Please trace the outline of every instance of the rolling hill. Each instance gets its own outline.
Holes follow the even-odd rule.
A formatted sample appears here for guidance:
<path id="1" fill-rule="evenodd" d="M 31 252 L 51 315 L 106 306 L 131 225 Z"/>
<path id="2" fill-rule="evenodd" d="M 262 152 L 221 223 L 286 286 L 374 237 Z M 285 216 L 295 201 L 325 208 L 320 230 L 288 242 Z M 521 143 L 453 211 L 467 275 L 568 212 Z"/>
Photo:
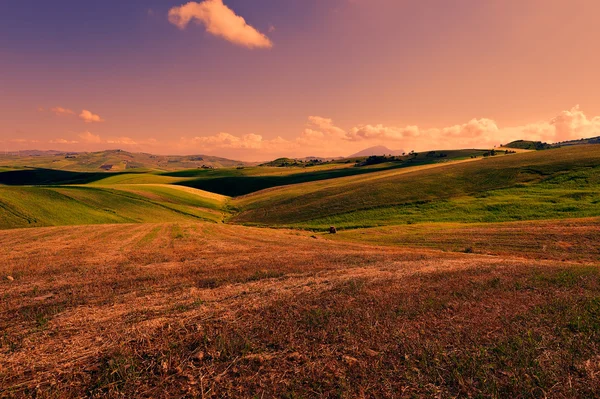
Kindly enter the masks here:
<path id="1" fill-rule="evenodd" d="M 212 169 L 188 169 L 175 171 L 137 170 L 118 172 L 81 172 L 61 170 L 24 168 L 0 170 L 0 228 L 8 228 L 75 224 L 167 222 L 185 220 L 203 220 L 264 226 L 281 226 L 322 230 L 334 225 L 341 229 L 436 222 L 476 223 L 600 216 L 600 155 L 594 145 L 557 148 L 548 151 L 507 154 L 501 151 L 495 157 L 485 150 L 432 151 L 385 159 L 380 163 L 361 167 L 363 158 L 289 167 L 259 166 Z"/>
<path id="2" fill-rule="evenodd" d="M 124 185 L 117 188 L 84 186 L 20 187 L 0 187 L 0 229 L 64 225 L 131 223 L 152 223 L 170 221 L 205 221 L 220 222 L 223 217 L 221 209 L 226 199 L 214 194 L 176 186 L 146 185 L 129 186 Z"/>
<path id="3" fill-rule="evenodd" d="M 329 181 L 314 182 L 267 190 L 236 199 L 231 203 L 240 212 L 232 218 L 231 222 L 267 225 L 279 225 L 324 228 L 330 225 L 353 227 L 432 221 L 455 221 L 472 222 L 517 220 L 600 215 L 600 154 L 594 146 L 579 146 L 545 151 L 463 161 L 450 164 L 437 164 L 387 171 L 361 176 L 346 177 Z"/>
<path id="4" fill-rule="evenodd" d="M 85 172 L 109 171 L 118 172 L 136 170 L 158 170 L 169 171 L 207 166 L 218 167 L 234 167 L 254 164 L 217 157 L 202 155 L 178 156 L 167 156 L 142 153 L 135 153 L 119 150 L 109 150 L 98 152 L 86 152 L 78 153 L 51 151 L 25 151 L 7 154 L 0 154 L 0 166 L 23 167 Z"/>

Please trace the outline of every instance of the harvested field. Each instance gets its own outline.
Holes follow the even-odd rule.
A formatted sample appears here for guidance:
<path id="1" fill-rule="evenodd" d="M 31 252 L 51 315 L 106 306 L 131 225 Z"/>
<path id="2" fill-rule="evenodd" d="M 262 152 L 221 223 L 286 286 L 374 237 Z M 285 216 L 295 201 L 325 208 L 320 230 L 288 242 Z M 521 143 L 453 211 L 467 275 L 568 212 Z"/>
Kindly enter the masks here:
<path id="1" fill-rule="evenodd" d="M 361 229 L 343 231 L 333 238 L 380 245 L 433 248 L 451 252 L 477 253 L 498 256 L 521 257 L 532 259 L 543 259 L 599 262 L 600 258 L 600 218 L 582 218 L 576 219 L 516 222 L 467 224 L 435 223 L 415 225 L 388 226 L 379 228 Z"/>
<path id="2" fill-rule="evenodd" d="M 199 223 L 60 227 L 0 231 L 0 397 L 104 397 L 125 398 L 196 397 L 524 397 L 592 397 L 600 395 L 600 276 L 594 251 L 576 262 L 526 259 L 515 249 L 512 255 L 495 256 L 446 252 L 430 249 L 372 245 L 329 240 L 302 232 Z"/>

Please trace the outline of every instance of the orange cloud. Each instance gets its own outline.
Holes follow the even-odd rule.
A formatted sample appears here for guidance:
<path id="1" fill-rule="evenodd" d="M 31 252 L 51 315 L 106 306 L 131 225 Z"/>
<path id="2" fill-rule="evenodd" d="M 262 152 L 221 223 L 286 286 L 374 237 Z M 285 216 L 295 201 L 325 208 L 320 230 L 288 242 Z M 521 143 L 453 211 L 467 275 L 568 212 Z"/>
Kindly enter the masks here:
<path id="1" fill-rule="evenodd" d="M 414 137 L 418 136 L 420 132 L 418 126 L 409 126 L 402 128 L 384 126 L 384 125 L 379 124 L 377 125 L 362 125 L 354 128 L 348 133 L 347 138 L 350 140 L 358 140 L 362 139 L 367 140 L 377 139 L 388 140 L 402 140 L 408 137 Z"/>
<path id="2" fill-rule="evenodd" d="M 138 143 L 133 139 L 129 137 L 120 137 L 116 138 L 108 139 L 106 142 L 109 144 L 131 145 L 138 145 Z"/>
<path id="3" fill-rule="evenodd" d="M 204 25 L 207 32 L 215 36 L 220 37 L 232 43 L 252 49 L 255 48 L 272 48 L 273 44 L 269 38 L 253 27 L 247 24 L 244 18 L 235 14 L 235 12 L 225 5 L 222 0 L 207 0 L 200 2 L 190 2 L 179 7 L 173 7 L 169 12 L 168 17 L 170 22 L 181 29 L 185 29 L 189 23 L 193 20 Z"/>
<path id="4" fill-rule="evenodd" d="M 61 107 L 58 106 L 53 108 L 50 110 L 58 116 L 63 116 L 74 115 L 75 113 L 74 111 Z M 39 108 L 39 110 L 43 110 L 43 108 Z"/>
<path id="5" fill-rule="evenodd" d="M 67 140 L 63 138 L 58 138 L 60 139 L 53 139 L 49 140 L 49 143 L 54 144 L 76 144 L 79 142 L 77 141 L 73 141 Z"/>
<path id="6" fill-rule="evenodd" d="M 83 110 L 79 116 L 80 119 L 87 123 L 97 123 L 104 122 L 104 121 L 99 115 L 95 114 L 94 115 L 91 111 L 85 110 Z"/>
<path id="7" fill-rule="evenodd" d="M 243 148 L 250 149 L 261 149 L 264 143 L 262 136 L 254 134 L 248 134 L 238 137 L 224 132 L 222 132 L 212 136 L 194 137 L 192 140 L 195 144 L 210 148 L 232 148 L 239 149 Z"/>
<path id="8" fill-rule="evenodd" d="M 78 135 L 78 137 L 83 141 L 89 143 L 102 143 L 102 140 L 99 135 L 95 135 L 88 131 L 85 132 Z"/>

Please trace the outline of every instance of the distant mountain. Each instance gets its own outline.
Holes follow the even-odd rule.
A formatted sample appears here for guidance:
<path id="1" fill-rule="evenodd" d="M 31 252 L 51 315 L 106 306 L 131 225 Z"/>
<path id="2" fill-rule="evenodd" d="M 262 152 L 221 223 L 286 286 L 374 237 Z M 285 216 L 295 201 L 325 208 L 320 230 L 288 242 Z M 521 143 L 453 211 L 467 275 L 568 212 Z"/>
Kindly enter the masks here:
<path id="1" fill-rule="evenodd" d="M 376 155 L 401 155 L 406 151 L 402 150 L 392 150 L 384 146 L 375 146 L 363 150 L 357 153 L 348 156 L 348 158 L 366 157 Z"/>

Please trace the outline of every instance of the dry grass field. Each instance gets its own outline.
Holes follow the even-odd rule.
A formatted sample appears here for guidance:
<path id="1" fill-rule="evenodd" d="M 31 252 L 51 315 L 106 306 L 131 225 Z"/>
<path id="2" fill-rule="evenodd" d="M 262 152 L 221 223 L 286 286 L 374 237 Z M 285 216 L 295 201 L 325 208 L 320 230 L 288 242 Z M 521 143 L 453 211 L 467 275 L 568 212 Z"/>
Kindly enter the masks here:
<path id="1" fill-rule="evenodd" d="M 600 280 L 598 251 L 595 245 L 578 245 L 578 257 L 536 259 L 513 238 L 528 236 L 528 224 L 512 225 L 510 234 L 496 236 L 494 245 L 506 248 L 501 252 L 475 247 L 477 253 L 454 252 L 437 244 L 428 249 L 414 242 L 401 246 L 352 242 L 353 237 L 312 236 L 310 232 L 264 229 L 203 223 L 52 227 L 0 231 L 0 398 L 165 398 L 169 397 L 198 398 L 386 398 L 419 397 L 588 398 L 600 396 Z M 586 243 L 597 220 L 588 220 L 586 229 L 572 229 L 547 240 L 578 243 L 582 231 Z M 387 240 L 376 236 L 393 234 L 373 230 L 373 242 Z M 537 229 L 552 230 L 551 221 Z M 363 232 L 362 241 L 369 241 L 369 232 Z"/>

